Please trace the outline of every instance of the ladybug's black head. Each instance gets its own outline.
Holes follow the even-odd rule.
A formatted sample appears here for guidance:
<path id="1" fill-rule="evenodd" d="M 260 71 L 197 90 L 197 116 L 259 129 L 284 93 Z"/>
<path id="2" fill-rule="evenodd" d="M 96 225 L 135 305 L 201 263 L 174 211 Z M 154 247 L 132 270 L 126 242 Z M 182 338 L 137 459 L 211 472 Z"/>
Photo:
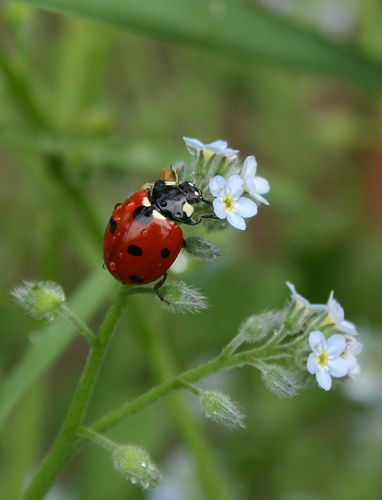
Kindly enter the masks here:
<path id="1" fill-rule="evenodd" d="M 161 180 L 155 181 L 155 183 L 149 195 L 149 200 L 155 210 L 156 210 L 166 217 L 178 222 L 189 223 L 193 214 L 194 210 L 193 206 L 201 201 L 205 201 L 200 190 L 191 183 L 186 181 L 178 185 L 172 182 L 168 182 Z"/>
<path id="2" fill-rule="evenodd" d="M 187 181 L 185 181 L 178 185 L 179 190 L 183 192 L 185 196 L 188 203 L 192 205 L 199 203 L 203 198 L 201 192 L 196 186 L 191 183 Z"/>

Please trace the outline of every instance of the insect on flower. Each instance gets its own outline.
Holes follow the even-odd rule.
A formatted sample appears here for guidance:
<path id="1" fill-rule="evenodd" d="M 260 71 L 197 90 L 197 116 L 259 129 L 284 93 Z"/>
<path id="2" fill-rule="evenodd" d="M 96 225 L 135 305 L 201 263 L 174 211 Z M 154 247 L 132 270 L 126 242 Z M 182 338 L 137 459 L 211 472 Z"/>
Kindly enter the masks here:
<path id="1" fill-rule="evenodd" d="M 158 291 L 166 279 L 168 270 L 174 262 L 185 242 L 179 223 L 190 225 L 197 225 L 205 218 L 215 218 L 214 214 L 208 213 L 202 215 L 196 220 L 192 218 L 196 205 L 203 202 L 207 207 L 211 205 L 211 201 L 204 199 L 200 190 L 189 181 L 178 183 L 175 173 L 165 170 L 157 181 L 146 185 L 138 192 L 134 194 L 122 203 L 116 205 L 105 231 L 104 240 L 104 260 L 106 267 L 115 278 L 125 284 L 141 285 L 149 283 L 161 278 L 154 288 L 160 298 L 164 300 Z"/>

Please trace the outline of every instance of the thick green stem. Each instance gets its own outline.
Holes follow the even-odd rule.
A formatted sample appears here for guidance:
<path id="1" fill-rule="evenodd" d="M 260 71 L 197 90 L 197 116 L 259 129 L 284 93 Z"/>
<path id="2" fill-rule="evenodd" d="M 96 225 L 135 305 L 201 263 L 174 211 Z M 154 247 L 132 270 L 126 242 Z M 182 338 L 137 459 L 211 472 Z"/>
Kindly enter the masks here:
<path id="1" fill-rule="evenodd" d="M 225 481 L 215 464 L 206 439 L 203 435 L 197 424 L 194 420 L 180 395 L 174 395 L 169 401 L 172 416 L 179 431 L 191 453 L 194 460 L 196 471 L 205 494 L 205 498 L 209 500 L 225 500 L 229 498 Z M 130 304 L 130 315 L 132 323 L 135 327 L 145 349 L 149 363 L 153 368 L 156 377 L 160 382 L 174 376 L 176 372 L 175 365 L 170 352 L 165 343 L 161 341 L 157 334 L 155 334 L 144 319 L 142 314 L 134 308 L 135 304 Z M 183 387 L 187 383 L 182 381 Z"/>
<path id="2" fill-rule="evenodd" d="M 64 467 L 73 455 L 77 447 L 78 433 L 84 417 L 100 368 L 103 359 L 113 332 L 124 306 L 126 293 L 122 288 L 115 301 L 110 308 L 101 327 L 97 342 L 94 344 L 89 353 L 88 358 L 64 422 L 53 446 L 46 457 L 37 473 L 28 487 L 23 498 L 30 500 L 39 500 L 43 498 Z"/>

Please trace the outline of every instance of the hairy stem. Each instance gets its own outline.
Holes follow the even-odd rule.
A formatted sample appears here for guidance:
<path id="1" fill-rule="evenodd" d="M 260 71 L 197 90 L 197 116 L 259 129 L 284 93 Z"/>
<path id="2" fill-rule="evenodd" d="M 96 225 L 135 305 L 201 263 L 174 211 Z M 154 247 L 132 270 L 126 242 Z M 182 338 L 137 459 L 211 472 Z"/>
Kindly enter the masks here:
<path id="1" fill-rule="evenodd" d="M 88 356 L 86 363 L 65 419 L 58 435 L 51 449 L 44 460 L 40 468 L 27 488 L 25 493 L 24 498 L 30 500 L 41 500 L 49 490 L 51 486 L 72 456 L 76 449 L 78 438 L 78 433 L 84 417 L 101 365 L 103 359 L 116 324 L 124 307 L 126 292 L 122 287 L 114 303 L 111 306 L 101 327 L 97 342 L 93 344 Z"/>
<path id="2" fill-rule="evenodd" d="M 192 417 L 185 403 L 180 395 L 174 395 L 169 401 L 172 416 L 179 431 L 194 460 L 195 467 L 206 499 L 215 500 L 223 500 L 228 499 L 228 495 L 224 480 L 214 462 L 207 440 L 203 435 L 197 424 Z M 154 333 L 139 311 L 135 308 L 135 304 L 130 304 L 130 314 L 132 322 L 144 347 L 150 365 L 153 367 L 156 378 L 160 381 L 162 381 L 174 376 L 176 372 L 175 365 L 170 352 L 166 345 L 160 338 L 157 331 Z M 187 385 L 186 382 L 182 382 L 182 386 Z"/>
<path id="3" fill-rule="evenodd" d="M 61 316 L 77 329 L 79 333 L 83 336 L 90 345 L 93 345 L 97 340 L 97 338 L 93 331 L 75 314 L 73 312 L 66 304 L 61 304 Z"/>

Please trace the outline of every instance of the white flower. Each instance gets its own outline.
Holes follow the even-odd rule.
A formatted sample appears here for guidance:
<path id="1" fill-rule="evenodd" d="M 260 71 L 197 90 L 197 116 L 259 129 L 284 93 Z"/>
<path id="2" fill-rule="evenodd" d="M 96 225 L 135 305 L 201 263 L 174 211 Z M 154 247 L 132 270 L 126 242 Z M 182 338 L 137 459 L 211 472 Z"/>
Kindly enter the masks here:
<path id="1" fill-rule="evenodd" d="M 348 376 L 353 379 L 360 374 L 361 369 L 357 359 L 357 356 L 361 353 L 363 349 L 363 345 L 359 342 L 353 337 L 349 337 L 347 346 L 345 352 L 343 356 L 348 365 Z"/>
<path id="2" fill-rule="evenodd" d="M 332 335 L 327 341 L 321 331 L 316 330 L 310 333 L 309 338 L 309 343 L 313 352 L 310 354 L 307 363 L 307 368 L 310 373 L 316 375 L 316 379 L 320 387 L 327 391 L 332 387 L 332 377 L 343 377 L 348 374 L 349 369 L 348 364 L 344 359 L 339 356 L 344 353 L 346 346 L 346 340 L 344 336 L 339 334 Z"/>
<path id="3" fill-rule="evenodd" d="M 338 331 L 346 334 L 351 336 L 358 335 L 358 333 L 354 324 L 344 319 L 344 311 L 340 304 L 334 299 L 334 293 L 333 290 L 330 294 L 328 301 L 326 305 L 327 318 L 325 319 L 326 324 L 334 324 Z"/>
<path id="4" fill-rule="evenodd" d="M 257 207 L 256 203 L 248 198 L 242 196 L 244 191 L 243 184 L 243 179 L 238 175 L 232 175 L 227 180 L 223 177 L 219 175 L 210 179 L 209 186 L 210 191 L 215 198 L 213 202 L 214 211 L 218 218 L 227 220 L 235 229 L 245 230 L 246 226 L 244 219 L 256 215 L 257 211 Z"/>
<path id="5" fill-rule="evenodd" d="M 295 302 L 295 306 L 297 310 L 304 308 L 311 312 L 317 312 L 317 313 L 321 312 L 326 311 L 326 305 L 311 304 L 308 300 L 298 293 L 294 285 L 290 282 L 286 282 L 287 286 L 291 292 L 291 299 Z"/>
<path id="6" fill-rule="evenodd" d="M 232 161 L 237 159 L 239 151 L 227 147 L 227 142 L 223 140 L 217 140 L 209 144 L 205 144 L 196 138 L 182 137 L 190 154 L 197 157 L 201 151 L 203 151 L 203 155 L 206 160 L 213 155 L 223 156 Z"/>
<path id="7" fill-rule="evenodd" d="M 269 206 L 269 202 L 261 195 L 268 193 L 270 191 L 270 187 L 269 183 L 266 179 L 262 177 L 256 176 L 257 162 L 254 156 L 248 156 L 245 160 L 242 169 L 241 175 L 244 181 L 244 190 L 260 202 L 261 202 Z"/>

